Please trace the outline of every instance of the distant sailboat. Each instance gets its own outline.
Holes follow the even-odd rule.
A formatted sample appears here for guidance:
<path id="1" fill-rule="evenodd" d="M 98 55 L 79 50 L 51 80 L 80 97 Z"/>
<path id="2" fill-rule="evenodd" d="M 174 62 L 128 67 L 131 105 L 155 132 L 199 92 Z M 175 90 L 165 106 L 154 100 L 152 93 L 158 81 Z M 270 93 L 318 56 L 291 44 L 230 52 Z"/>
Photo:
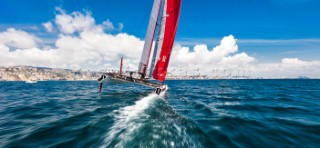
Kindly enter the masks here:
<path id="1" fill-rule="evenodd" d="M 102 88 L 102 82 L 106 79 L 110 79 L 114 80 L 127 82 L 131 82 L 151 87 L 157 89 L 154 91 L 158 94 L 162 92 L 166 91 L 167 87 L 164 83 L 166 78 L 168 65 L 170 60 L 171 53 L 178 24 L 178 20 L 180 15 L 181 0 L 154 0 L 154 1 L 147 31 L 146 36 L 145 42 L 140 61 L 138 71 L 139 77 L 134 77 L 131 71 L 129 76 L 122 72 L 122 59 L 121 57 L 120 72 L 108 72 L 102 75 L 98 80 L 100 83 L 100 92 Z M 151 64 L 148 71 L 149 62 L 152 50 L 153 52 L 152 55 Z M 153 51 L 152 46 L 155 35 L 156 37 L 154 49 Z M 158 81 L 155 82 L 153 81 L 148 81 L 151 77 Z"/>
<path id="2" fill-rule="evenodd" d="M 37 83 L 37 81 L 33 79 L 29 79 L 31 80 L 25 80 L 25 83 Z"/>

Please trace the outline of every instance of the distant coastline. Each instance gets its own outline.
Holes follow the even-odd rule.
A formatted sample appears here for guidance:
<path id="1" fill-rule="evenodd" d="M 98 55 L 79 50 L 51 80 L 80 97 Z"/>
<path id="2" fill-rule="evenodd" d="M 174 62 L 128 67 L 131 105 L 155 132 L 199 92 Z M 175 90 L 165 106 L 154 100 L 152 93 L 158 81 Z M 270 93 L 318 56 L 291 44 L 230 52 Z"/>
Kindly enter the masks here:
<path id="1" fill-rule="evenodd" d="M 68 69 L 51 68 L 43 67 L 22 66 L 14 66 L 10 67 L 0 67 L 0 81 L 49 81 L 62 80 L 71 81 L 92 80 L 97 80 L 98 78 L 102 73 L 102 72 L 81 71 L 81 70 L 76 71 Z"/>
<path id="2" fill-rule="evenodd" d="M 84 81 L 97 80 L 104 72 L 86 71 L 79 70 L 77 71 L 68 69 L 54 68 L 41 67 L 25 66 L 12 66 L 10 67 L 0 67 L 0 81 L 56 81 L 60 80 L 71 81 Z M 320 79 L 318 78 L 311 78 L 303 76 L 298 77 L 294 78 L 269 78 L 257 77 L 257 78 L 246 76 L 247 77 L 235 76 L 230 77 L 222 76 L 197 75 L 176 75 L 168 73 L 166 80 L 225 80 L 241 80 L 264 79 Z"/>

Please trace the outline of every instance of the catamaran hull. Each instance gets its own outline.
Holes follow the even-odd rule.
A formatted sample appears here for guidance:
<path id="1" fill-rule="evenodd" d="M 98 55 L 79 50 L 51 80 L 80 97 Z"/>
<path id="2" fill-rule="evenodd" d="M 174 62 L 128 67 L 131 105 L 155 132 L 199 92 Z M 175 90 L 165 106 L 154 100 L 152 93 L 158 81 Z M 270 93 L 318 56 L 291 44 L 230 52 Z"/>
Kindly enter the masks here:
<path id="1" fill-rule="evenodd" d="M 145 86 L 150 87 L 155 89 L 155 91 L 158 95 L 162 92 L 165 92 L 167 89 L 167 85 L 157 83 L 145 80 L 146 79 L 142 79 L 134 78 L 129 76 L 116 74 L 117 73 L 108 73 L 103 75 L 98 79 L 99 83 L 103 83 L 102 82 L 109 84 L 116 84 L 127 83 L 129 82 L 134 83 Z"/>
<path id="2" fill-rule="evenodd" d="M 130 75 L 122 75 L 122 69 L 123 59 L 121 56 L 120 67 L 120 72 L 106 73 L 99 79 L 100 83 L 100 93 L 102 86 L 102 82 L 106 74 L 112 79 L 119 81 L 136 83 L 142 85 L 149 87 L 154 88 L 156 93 L 159 94 L 166 91 L 168 89 L 164 83 L 167 73 L 167 69 L 169 64 L 171 53 L 177 29 L 180 14 L 181 0 L 154 0 L 147 32 L 145 42 L 142 53 L 138 70 L 138 74 L 140 74 L 140 79 L 133 76 L 134 72 L 130 72 Z M 149 81 L 146 79 L 148 66 L 150 60 L 151 52 L 153 51 L 152 62 L 149 70 L 150 74 L 149 76 L 162 83 L 157 83 L 153 81 Z M 157 34 L 157 38 L 155 41 L 155 48 L 152 50 L 155 33 Z"/>

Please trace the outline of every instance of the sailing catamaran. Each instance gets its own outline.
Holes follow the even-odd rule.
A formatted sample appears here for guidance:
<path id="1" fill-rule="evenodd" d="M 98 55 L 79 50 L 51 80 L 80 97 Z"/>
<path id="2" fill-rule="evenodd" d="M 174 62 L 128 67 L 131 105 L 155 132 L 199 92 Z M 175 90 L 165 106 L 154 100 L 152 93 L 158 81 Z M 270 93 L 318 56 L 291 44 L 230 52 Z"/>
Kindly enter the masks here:
<path id="1" fill-rule="evenodd" d="M 102 82 L 107 79 L 125 82 L 131 82 L 150 87 L 155 88 L 155 92 L 159 95 L 161 91 L 162 92 L 166 91 L 167 87 L 164 83 L 166 78 L 167 70 L 173 45 L 178 23 L 179 16 L 180 14 L 181 0 L 154 0 L 146 36 L 145 42 L 140 61 L 138 71 L 139 77 L 134 77 L 132 71 L 128 76 L 122 72 L 122 57 L 120 64 L 120 72 L 108 72 L 102 75 L 98 80 L 100 83 L 100 93 L 102 88 Z M 153 51 L 152 49 L 152 45 L 156 35 L 155 45 Z M 153 52 L 151 61 L 151 65 L 149 67 L 149 63 L 152 50 Z M 151 77 L 157 81 L 150 81 Z M 149 73 L 146 72 L 149 71 Z"/>

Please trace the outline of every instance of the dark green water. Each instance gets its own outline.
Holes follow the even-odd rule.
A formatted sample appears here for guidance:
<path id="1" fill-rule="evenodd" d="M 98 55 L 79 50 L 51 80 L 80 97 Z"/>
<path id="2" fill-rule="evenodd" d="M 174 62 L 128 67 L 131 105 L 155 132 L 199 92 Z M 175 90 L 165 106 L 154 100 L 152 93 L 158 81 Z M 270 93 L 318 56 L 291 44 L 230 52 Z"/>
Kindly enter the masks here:
<path id="1" fill-rule="evenodd" d="M 22 82 L 0 82 L 0 147 L 143 147 L 319 147 L 320 139 L 320 80 L 205 80 L 201 81 L 167 81 L 169 88 L 165 95 L 159 96 L 153 94 L 151 89 L 131 84 L 114 85 L 112 86 L 104 85 L 103 93 L 98 94 L 98 83 L 94 81 L 73 82 L 65 81 L 58 81 L 40 82 L 33 84 L 29 84 Z"/>

